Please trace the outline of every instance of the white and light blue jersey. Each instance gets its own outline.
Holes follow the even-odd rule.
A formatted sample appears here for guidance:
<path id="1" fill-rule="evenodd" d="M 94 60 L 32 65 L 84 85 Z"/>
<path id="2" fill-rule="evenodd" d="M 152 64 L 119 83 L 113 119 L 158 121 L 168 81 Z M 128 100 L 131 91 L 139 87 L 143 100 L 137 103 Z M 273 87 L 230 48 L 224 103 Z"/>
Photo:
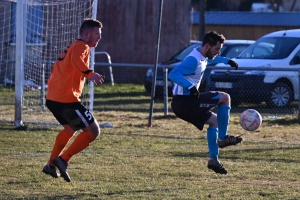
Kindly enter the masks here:
<path id="1" fill-rule="evenodd" d="M 177 66 L 173 69 L 171 71 L 168 76 L 168 78 L 174 82 L 173 89 L 173 95 L 190 95 L 190 93 L 189 89 L 195 86 L 199 88 L 203 75 L 207 65 L 207 58 L 205 58 L 200 52 L 200 48 L 202 47 L 196 47 L 198 48 L 194 48 L 192 52 Z M 213 60 L 215 60 L 220 63 L 225 63 L 225 64 L 231 59 L 224 57 L 218 56 Z"/>

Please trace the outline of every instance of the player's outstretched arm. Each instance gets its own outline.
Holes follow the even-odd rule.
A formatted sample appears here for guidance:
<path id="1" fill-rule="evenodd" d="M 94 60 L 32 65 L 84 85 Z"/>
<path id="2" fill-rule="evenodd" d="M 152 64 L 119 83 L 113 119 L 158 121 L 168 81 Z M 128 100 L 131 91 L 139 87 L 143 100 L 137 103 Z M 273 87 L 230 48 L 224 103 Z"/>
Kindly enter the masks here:
<path id="1" fill-rule="evenodd" d="M 90 81 L 91 81 L 95 82 L 93 83 L 97 85 L 99 84 L 102 84 L 104 81 L 105 76 L 101 75 L 97 73 L 95 73 L 91 76 Z"/>
<path id="2" fill-rule="evenodd" d="M 220 63 L 228 64 L 236 70 L 238 69 L 238 65 L 235 61 L 230 59 L 231 58 L 224 57 L 217 55 L 214 60 L 215 62 Z"/>

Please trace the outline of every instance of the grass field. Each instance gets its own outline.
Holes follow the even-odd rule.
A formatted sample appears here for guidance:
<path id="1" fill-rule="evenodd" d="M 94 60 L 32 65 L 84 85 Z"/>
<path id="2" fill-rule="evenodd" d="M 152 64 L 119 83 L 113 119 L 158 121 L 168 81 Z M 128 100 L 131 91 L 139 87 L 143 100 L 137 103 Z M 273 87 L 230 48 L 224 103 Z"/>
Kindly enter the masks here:
<path id="1" fill-rule="evenodd" d="M 229 134 L 236 135 L 243 134 L 245 141 L 240 145 L 225 148 L 220 150 L 220 159 L 228 171 L 227 175 L 216 174 L 206 168 L 208 156 L 206 137 L 206 131 L 199 132 L 196 128 L 177 118 L 171 112 L 167 117 L 160 113 L 153 113 L 153 128 L 147 128 L 148 118 L 147 112 L 140 112 L 131 111 L 124 109 L 100 112 L 96 109 L 94 114 L 100 123 L 105 122 L 110 122 L 115 126 L 111 128 L 101 129 L 101 136 L 85 150 L 72 158 L 69 168 L 69 173 L 73 182 L 67 183 L 62 178 L 54 179 L 40 172 L 47 161 L 59 127 L 45 128 L 33 128 L 29 131 L 14 131 L 11 126 L 0 126 L 0 199 L 133 199 L 247 199 L 287 199 L 292 200 L 300 199 L 300 175 L 299 171 L 300 139 L 300 130 L 298 122 L 294 115 L 286 115 L 279 119 L 264 119 L 262 127 L 256 132 L 246 132 L 240 128 L 238 112 L 232 113 L 229 129 Z M 98 95 L 95 100 L 100 101 L 102 95 Z"/>

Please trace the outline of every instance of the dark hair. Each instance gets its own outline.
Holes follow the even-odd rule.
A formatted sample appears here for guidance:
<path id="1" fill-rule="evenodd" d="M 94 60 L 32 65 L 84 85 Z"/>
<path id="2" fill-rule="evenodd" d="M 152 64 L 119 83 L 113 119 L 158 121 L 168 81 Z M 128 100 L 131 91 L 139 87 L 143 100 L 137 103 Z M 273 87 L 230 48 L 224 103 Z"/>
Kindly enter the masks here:
<path id="1" fill-rule="evenodd" d="M 101 22 L 97 20 L 89 18 L 88 18 L 84 20 L 80 28 L 80 35 L 82 36 L 84 32 L 84 31 L 92 29 L 96 27 L 101 28 L 103 27 Z"/>
<path id="2" fill-rule="evenodd" d="M 206 33 L 202 42 L 202 45 L 205 45 L 207 43 L 212 46 L 215 46 L 219 41 L 222 44 L 224 44 L 226 39 L 225 38 L 222 34 L 219 34 L 215 31 L 210 31 Z"/>

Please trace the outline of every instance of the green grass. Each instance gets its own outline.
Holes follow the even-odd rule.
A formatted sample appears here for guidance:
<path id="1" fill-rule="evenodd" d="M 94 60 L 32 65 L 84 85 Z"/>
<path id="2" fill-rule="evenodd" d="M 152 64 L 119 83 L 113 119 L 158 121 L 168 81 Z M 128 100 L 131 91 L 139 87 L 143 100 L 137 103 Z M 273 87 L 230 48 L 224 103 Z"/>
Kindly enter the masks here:
<path id="1" fill-rule="evenodd" d="M 265 119 L 260 129 L 254 132 L 247 132 L 241 129 L 239 122 L 239 111 L 244 109 L 247 105 L 233 109 L 229 130 L 229 134 L 236 135 L 243 134 L 245 141 L 240 145 L 220 149 L 220 159 L 228 171 L 228 175 L 218 175 L 206 168 L 208 155 L 205 129 L 201 132 L 191 125 L 177 118 L 171 113 L 166 117 L 161 112 L 153 114 L 153 127 L 148 129 L 148 112 L 131 111 L 129 107 L 144 105 L 149 107 L 149 98 L 140 87 L 128 86 L 128 90 L 137 95 L 141 103 L 132 95 L 128 95 L 124 88 L 105 91 L 106 87 L 96 87 L 97 94 L 95 98 L 96 106 L 94 113 L 99 122 L 111 122 L 115 127 L 101 130 L 101 136 L 84 151 L 73 157 L 69 167 L 69 173 L 73 182 L 67 183 L 62 178 L 54 179 L 40 172 L 48 159 L 59 127 L 31 127 L 30 131 L 15 131 L 12 126 L 0 126 L 0 199 L 111 199 L 115 200 L 136 199 L 231 199 L 286 199 L 292 200 L 300 199 L 300 175 L 299 171 L 300 135 L 299 123 L 294 114 L 281 115 L 281 119 Z M 111 110 L 100 110 L 102 102 L 115 108 Z M 127 98 L 122 105 L 114 103 L 121 97 Z M 135 103 L 130 103 L 133 99 Z"/>

